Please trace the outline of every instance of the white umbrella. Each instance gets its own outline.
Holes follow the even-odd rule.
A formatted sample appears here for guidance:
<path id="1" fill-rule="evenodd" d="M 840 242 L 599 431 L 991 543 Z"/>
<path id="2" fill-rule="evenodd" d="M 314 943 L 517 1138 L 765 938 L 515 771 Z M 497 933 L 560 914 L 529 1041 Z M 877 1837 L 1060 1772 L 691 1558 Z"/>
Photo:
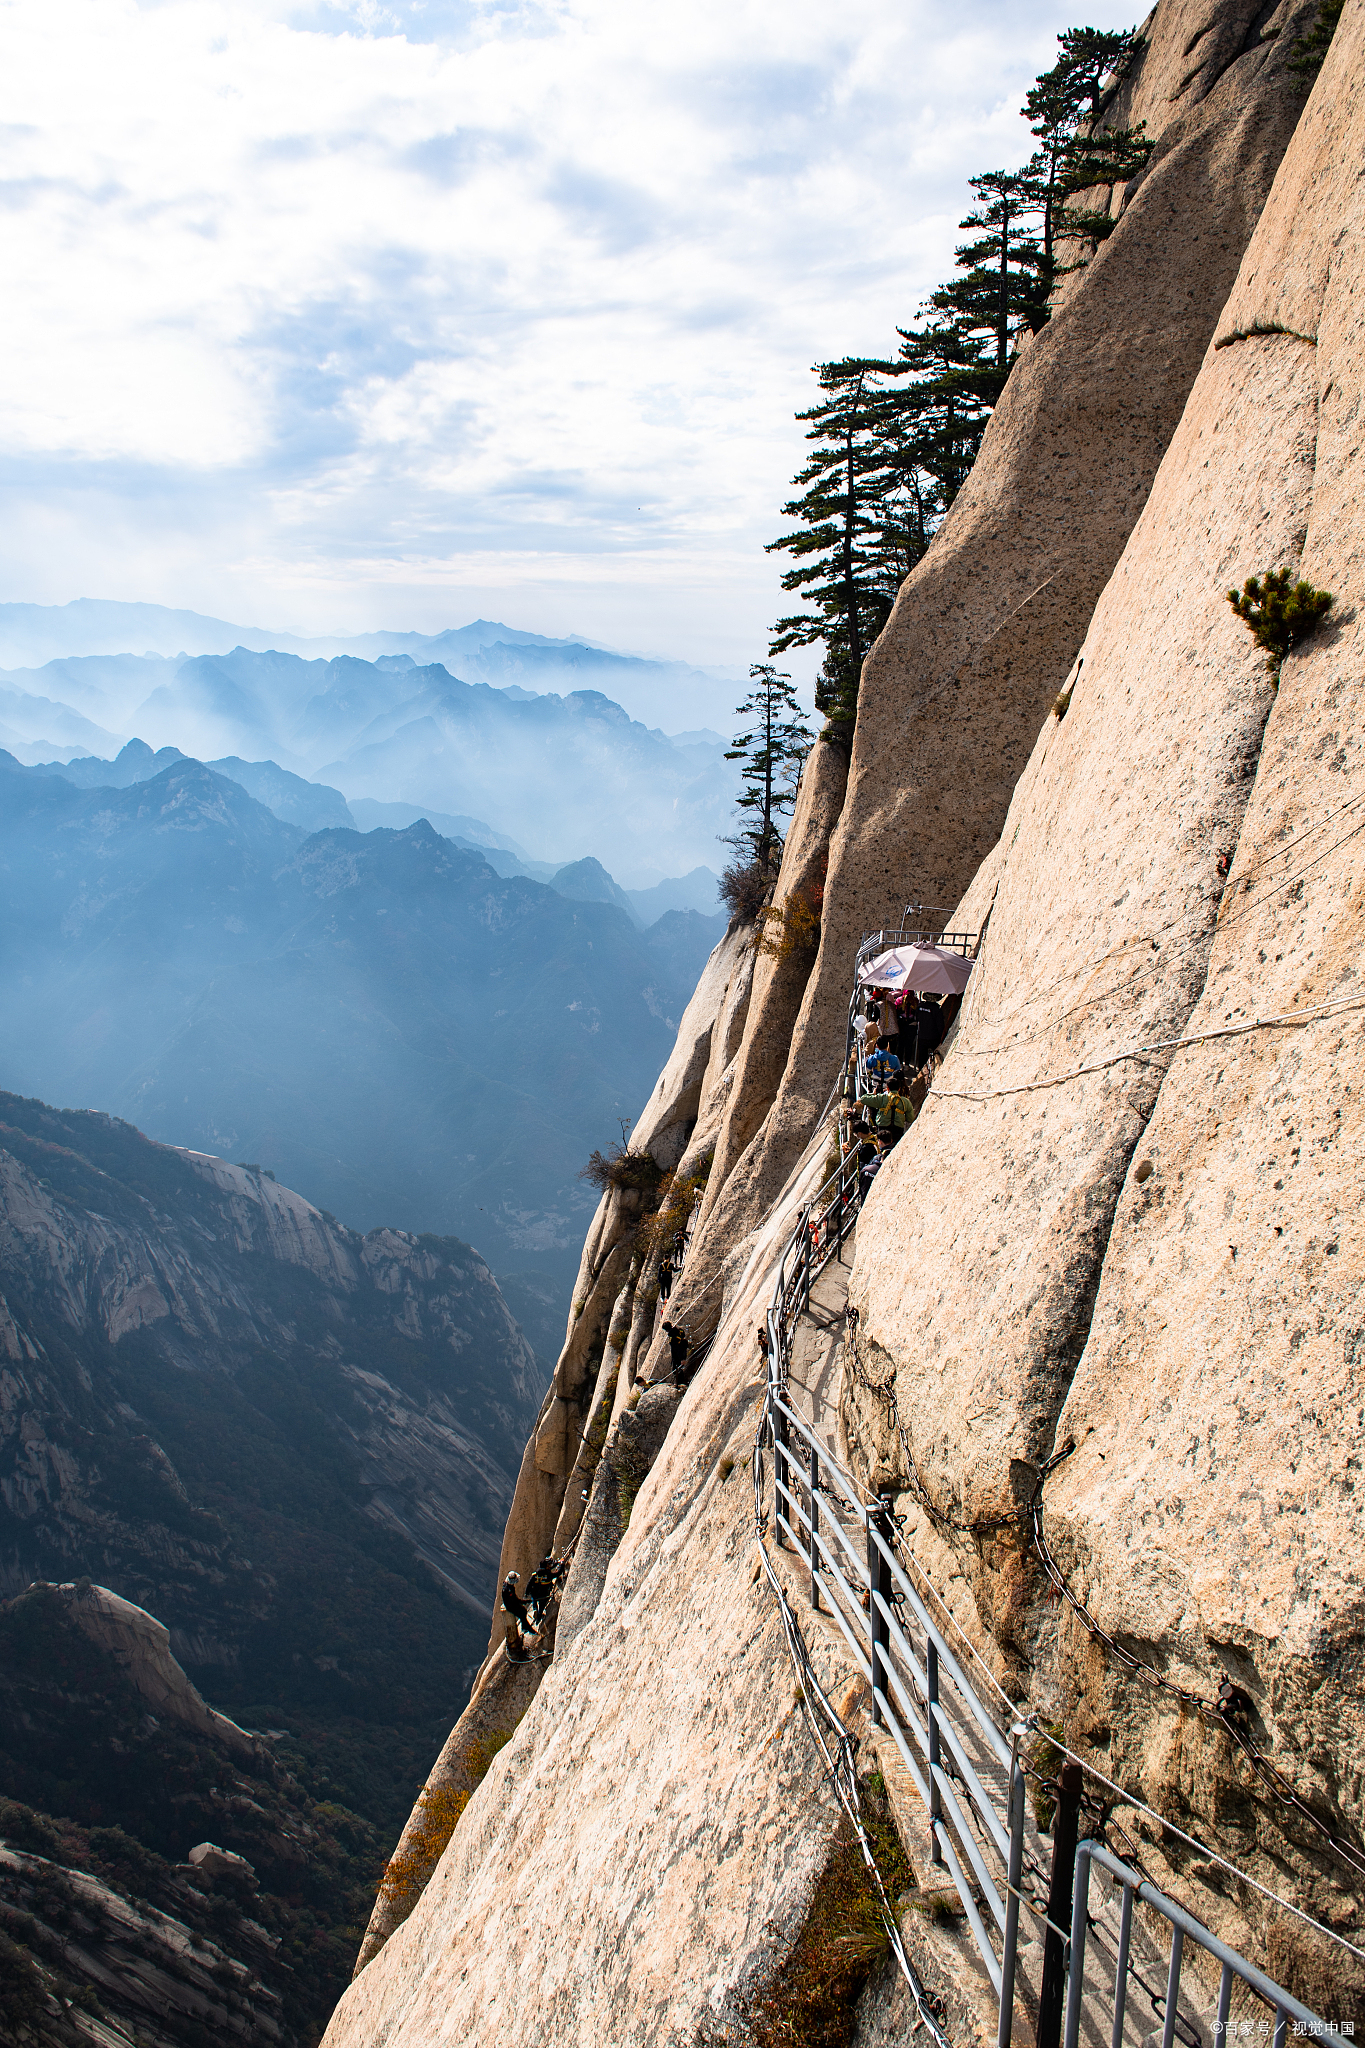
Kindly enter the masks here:
<path id="1" fill-rule="evenodd" d="M 939 995 L 961 994 L 965 990 L 975 962 L 954 952 L 929 944 L 913 944 L 891 949 L 868 960 L 859 971 L 858 979 L 864 986 L 894 989 L 912 989 L 918 992 Z"/>

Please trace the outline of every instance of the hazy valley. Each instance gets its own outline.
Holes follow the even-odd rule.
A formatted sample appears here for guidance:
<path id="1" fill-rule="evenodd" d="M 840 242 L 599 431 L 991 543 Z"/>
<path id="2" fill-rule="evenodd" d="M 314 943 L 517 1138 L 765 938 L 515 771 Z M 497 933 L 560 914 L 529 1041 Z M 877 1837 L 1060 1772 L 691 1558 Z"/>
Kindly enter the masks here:
<path id="1" fill-rule="evenodd" d="M 8 1079 L 18 1092 L 123 1115 L 153 1136 L 232 1159 L 256 1160 L 352 1224 L 454 1232 L 476 1243 L 498 1272 L 544 1275 L 524 1309 L 542 1353 L 557 1348 L 589 1195 L 577 1172 L 648 1090 L 721 920 L 675 909 L 642 931 L 630 904 L 570 897 L 523 874 L 498 875 L 484 856 L 441 837 L 428 825 L 306 834 L 200 763 L 181 760 L 124 789 L 86 788 L 0 760 L 0 889 L 3 893 L 0 1007 Z M 580 864 L 565 887 L 611 894 L 609 877 Z"/>
<path id="2" fill-rule="evenodd" d="M 345 1978 L 379 1862 L 482 1654 L 502 1526 L 542 1375 L 481 1258 L 458 1240 L 379 1229 L 361 1238 L 263 1174 L 155 1145 L 125 1124 L 5 1095 L 0 1100 L 0 1598 L 0 1790 L 77 1828 L 64 1845 L 12 1812 L 2 1828 L 14 1849 L 101 1868 L 152 1908 L 201 1927 L 271 1990 L 260 2011 L 314 2032 Z M 193 1706 L 165 1659 L 73 1628 L 71 1607 L 24 1593 L 31 1583 L 95 1581 L 151 1612 L 171 1631 L 167 1650 L 220 1710 L 269 1737 L 250 1742 Z M 4 1908 L 56 1920 L 36 1951 L 59 1968 L 76 1904 L 13 1860 L 0 1866 L 0 1932 L 14 1927 Z M 174 1868 L 205 1837 L 255 1866 L 260 1884 L 200 1882 Z M 137 2038 L 191 2043 L 232 2033 L 228 2009 Z M 85 1900 L 98 1953 L 135 1937 L 108 1902 Z M 107 2008 L 155 2028 L 160 2007 L 125 1998 L 92 1967 Z"/>
<path id="3" fill-rule="evenodd" d="M 61 609 L 0 605 L 0 682 L 0 744 L 27 763 L 73 754 L 113 757 L 130 738 L 211 759 L 272 760 L 280 768 L 339 787 L 345 797 L 469 815 L 557 867 L 590 854 L 624 881 L 644 887 L 717 861 L 716 837 L 729 830 L 735 781 L 708 715 L 727 726 L 737 684 L 677 665 L 616 655 L 575 642 L 555 642 L 484 623 L 430 637 L 398 633 L 368 636 L 360 652 L 307 655 L 278 644 L 237 644 L 235 628 L 196 633 L 194 615 L 115 604 Z M 128 653 L 127 638 L 106 643 L 109 651 L 52 654 L 39 665 L 20 665 L 13 657 L 65 644 L 85 648 L 97 630 L 152 639 L 160 625 L 162 639 L 219 642 L 214 653 Z M 616 690 L 650 712 L 649 725 L 622 709 Z M 656 720 L 688 728 L 668 738 Z"/>

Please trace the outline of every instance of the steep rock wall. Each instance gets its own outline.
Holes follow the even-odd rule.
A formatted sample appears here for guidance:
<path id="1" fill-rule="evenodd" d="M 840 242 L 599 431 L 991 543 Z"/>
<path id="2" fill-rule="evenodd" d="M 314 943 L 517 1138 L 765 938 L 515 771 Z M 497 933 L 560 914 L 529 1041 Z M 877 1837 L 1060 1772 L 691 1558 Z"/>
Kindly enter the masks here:
<path id="1" fill-rule="evenodd" d="M 550 1549 L 561 1557 L 573 1543 L 592 1497 L 599 1509 L 564 1593 L 573 1634 L 590 1618 L 622 1525 L 616 1471 L 627 1470 L 638 1485 L 667 1427 L 651 1432 L 645 1457 L 628 1402 L 656 1319 L 659 1256 L 638 1256 L 634 1243 L 647 1206 L 640 1192 L 611 1188 L 604 1193 L 586 1238 L 564 1346 L 523 1458 L 501 1548 L 498 1583 L 514 1572 L 524 1581 Z M 358 1957 L 359 1976 L 418 1902 L 496 1748 L 515 1732 L 540 1687 L 556 1637 L 552 1629 L 537 1646 L 531 1662 L 511 1662 L 505 1640 L 507 1617 L 495 1601 L 487 1655 L 467 1706 L 439 1754 L 386 1867 Z M 753 927 L 735 922 L 714 950 L 680 1024 L 674 1050 L 631 1136 L 631 1149 L 648 1153 L 663 1171 L 684 1175 L 698 1167 L 714 1146 L 732 1092 L 752 986 L 755 957 Z"/>
<path id="2" fill-rule="evenodd" d="M 1320 1834 L 1245 1768 L 1225 1731 L 1121 1666 L 1069 1607 L 1059 1615 L 1020 1541 L 979 1528 L 1030 1500 L 1047 1460 L 1045 1529 L 1097 1623 L 1175 1683 L 1212 1700 L 1226 1682 L 1247 1696 L 1248 1731 L 1327 1826 L 1360 1848 L 1365 1760 L 1358 1456 L 1365 1367 L 1359 1304 L 1365 1241 L 1359 1221 L 1365 878 L 1356 814 L 1363 797 L 1357 599 L 1365 579 L 1365 529 L 1360 515 L 1365 8 L 1348 9 L 1143 516 L 1091 622 L 1066 717 L 1048 721 L 1015 795 L 1001 843 L 964 899 L 963 918 L 991 924 L 959 1032 L 919 1121 L 878 1181 L 860 1227 L 852 1298 L 862 1312 L 844 1419 L 854 1456 L 909 1493 L 925 1551 L 949 1549 L 972 1585 L 980 1641 L 1009 1685 L 1050 1700 L 1107 1772 L 1168 1812 L 1185 1810 L 1258 1876 L 1337 1926 L 1359 1927 L 1358 1880 Z M 1365 1995 L 1341 1957 L 1244 1897 L 1218 1897 L 1168 1844 L 1182 1897 L 1326 2008 Z M 1332 624 L 1285 660 L 1278 687 L 1222 592 L 1277 563 L 1338 594 Z"/>
<path id="3" fill-rule="evenodd" d="M 1289 46 L 1316 12 L 1311 0 L 1288 0 L 1268 13 L 1253 0 L 1162 0 L 1146 26 L 1147 44 L 1116 111 L 1158 139 L 1149 167 L 1126 188 L 1120 221 L 1014 368 L 970 478 L 925 559 L 910 576 L 864 670 L 847 801 L 832 844 L 820 952 L 801 1005 L 782 1082 L 758 1132 L 744 1166 L 754 1196 L 731 1204 L 731 1223 L 751 1224 L 804 1145 L 826 1094 L 845 1028 L 848 960 L 863 932 L 898 922 L 906 901 L 954 904 L 996 839 L 1042 720 L 1071 667 L 1097 600 L 1141 512 L 1304 101 L 1286 66 Z"/>
<path id="4" fill-rule="evenodd" d="M 772 1263 L 820 1164 L 813 1155 L 758 1232 L 707 1369 L 686 1392 L 662 1451 L 641 1488 L 594 1615 L 554 1661 L 510 1743 L 496 1756 L 420 1900 L 342 1999 L 326 2038 L 330 2048 L 389 2042 L 621 2044 L 723 2038 L 790 1947 L 824 1860 L 834 1807 L 797 1709 L 781 1629 L 752 1557 L 752 1497 L 744 1474 L 762 1376 L 753 1330 L 771 1283 Z M 826 1656 L 823 1675 L 842 1691 L 847 1683 Z"/>
<path id="5" fill-rule="evenodd" d="M 554 1540 L 586 1425 L 599 1398 L 597 1388 L 610 1330 L 633 1317 L 632 1245 L 644 1204 L 633 1191 L 611 1188 L 603 1195 L 585 1242 L 563 1350 L 523 1462 L 502 1548 L 499 1573 L 531 1571 Z M 714 1145 L 733 1085 L 735 1062 L 741 1046 L 754 969 L 752 928 L 734 923 L 713 952 L 679 1026 L 675 1049 L 630 1137 L 632 1149 L 647 1152 L 665 1172 L 685 1172 Z M 502 1639 L 503 1626 L 495 1610 L 490 1648 Z"/>

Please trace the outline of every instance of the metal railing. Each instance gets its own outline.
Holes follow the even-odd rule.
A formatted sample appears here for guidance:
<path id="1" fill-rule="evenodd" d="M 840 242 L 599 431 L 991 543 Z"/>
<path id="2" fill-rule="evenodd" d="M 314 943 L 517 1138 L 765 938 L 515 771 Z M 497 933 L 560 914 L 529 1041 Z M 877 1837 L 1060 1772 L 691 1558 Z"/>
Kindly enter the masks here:
<path id="1" fill-rule="evenodd" d="M 1138 1899 L 1170 1924 L 1171 1934 L 1164 2003 L 1163 2048 L 1174 2048 L 1184 1949 L 1187 1936 L 1222 1965 L 1213 2037 L 1219 2043 L 1227 2035 L 1233 1985 L 1239 1980 L 1274 2010 L 1273 2048 L 1285 2048 L 1289 2021 L 1295 2021 L 1295 2033 L 1326 2039 L 1337 2031 L 1214 1935 L 1210 1930 L 1098 1842 L 1087 1840 L 1078 1845 L 1075 1867 L 1069 1973 L 1064 2048 L 1079 2048 L 1083 2004 L 1085 1952 L 1089 1915 L 1089 1888 L 1092 1865 L 1100 1864 L 1122 1888 L 1112 2011 L 1111 2042 L 1117 2048 L 1123 2037 L 1134 1901 Z"/>
<path id="2" fill-rule="evenodd" d="M 1024 1721 L 1004 1733 L 984 1705 L 897 1553 L 891 1502 L 885 1495 L 869 1498 L 789 1401 L 789 1381 L 797 1322 L 809 1310 L 812 1287 L 830 1261 L 842 1258 L 865 1192 L 853 1151 L 802 1209 L 781 1258 L 767 1316 L 768 1374 L 759 1444 L 771 1442 L 774 1462 L 773 1523 L 777 1544 L 790 1544 L 808 1570 L 810 1605 L 835 1623 L 872 1694 L 871 1720 L 889 1735 L 927 1813 L 931 1860 L 950 1876 L 998 2003 L 997 2048 L 1009 2048 L 1013 2025 L 1026 1826 Z M 1112 2011 L 1112 2048 L 1121 2048 L 1135 1897 L 1172 1926 L 1162 2048 L 1174 2048 L 1184 1942 L 1191 1939 L 1223 1965 L 1214 2043 L 1224 2042 L 1234 1978 L 1266 2001 L 1276 2014 L 1273 2048 L 1285 2048 L 1286 2027 L 1326 2038 L 1329 2026 L 1098 1842 L 1084 1841 L 1076 1849 L 1071 1934 L 1065 1959 L 1066 2048 L 1077 2048 L 1083 2008 L 1089 2025 L 1095 2014 L 1084 1985 L 1091 1866 L 1099 1862 L 1123 1887 Z"/>
<path id="3" fill-rule="evenodd" d="M 977 930 L 949 929 L 946 922 L 952 912 L 944 911 L 941 916 L 932 907 L 911 905 L 905 908 L 901 926 L 884 928 L 864 935 L 859 947 L 855 967 L 855 988 L 858 970 L 866 959 L 877 953 L 897 946 L 926 943 L 970 957 L 979 937 Z"/>
<path id="4" fill-rule="evenodd" d="M 888 1733 L 928 1813 L 932 1860 L 951 1878 L 999 2004 L 998 2048 L 1010 2048 L 1025 1819 L 1022 1724 L 1002 1735 L 896 1554 L 889 1499 L 863 1502 L 858 1487 L 787 1398 L 793 1335 L 821 1270 L 841 1253 L 862 1201 L 857 1154 L 845 1159 L 802 1212 L 782 1259 L 767 1319 L 769 1363 L 764 1415 L 774 1454 L 774 1530 L 779 1545 L 789 1543 L 809 1568 L 811 1605 L 835 1622 L 871 1691 L 873 1723 Z"/>

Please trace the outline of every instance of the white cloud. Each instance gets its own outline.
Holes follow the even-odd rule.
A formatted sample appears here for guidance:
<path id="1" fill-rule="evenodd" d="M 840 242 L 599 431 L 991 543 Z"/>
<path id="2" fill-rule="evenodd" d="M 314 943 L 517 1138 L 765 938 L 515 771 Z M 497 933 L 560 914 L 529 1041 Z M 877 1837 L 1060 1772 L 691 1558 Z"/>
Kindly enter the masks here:
<path id="1" fill-rule="evenodd" d="M 7 210 L 8 315 L 0 339 L 0 450 L 19 521 L 3 596 L 59 602 L 78 594 L 151 598 L 306 631 L 452 624 L 493 597 L 516 622 L 710 660 L 757 657 L 778 604 L 778 565 L 762 554 L 802 447 L 792 414 L 809 400 L 812 361 L 882 349 L 949 267 L 968 174 L 1022 157 L 1021 94 L 1068 20 L 1041 0 L 962 0 L 949 14 L 929 1 L 691 0 L 664 10 L 625 0 L 549 0 L 538 6 L 370 0 L 331 7 L 220 0 L 7 0 L 0 198 Z"/>

